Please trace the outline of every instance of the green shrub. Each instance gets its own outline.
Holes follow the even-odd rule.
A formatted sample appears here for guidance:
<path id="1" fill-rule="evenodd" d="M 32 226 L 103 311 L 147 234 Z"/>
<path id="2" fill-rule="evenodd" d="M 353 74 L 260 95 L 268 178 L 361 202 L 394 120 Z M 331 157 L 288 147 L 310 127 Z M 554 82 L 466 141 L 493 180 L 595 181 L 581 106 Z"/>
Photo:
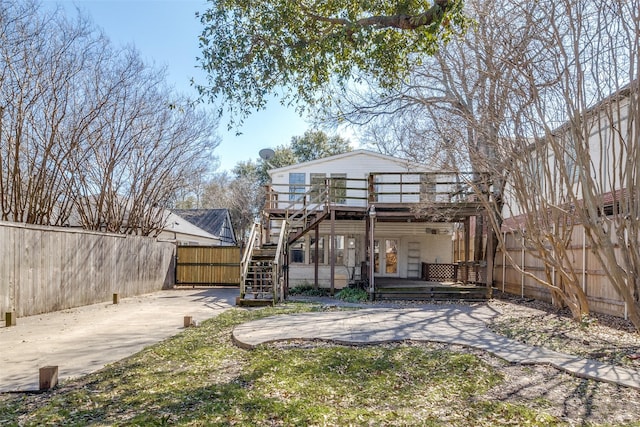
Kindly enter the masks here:
<path id="1" fill-rule="evenodd" d="M 344 301 L 349 302 L 357 303 L 358 302 L 364 302 L 368 300 L 368 292 L 362 289 L 358 288 L 345 288 L 336 294 L 336 297 Z"/>
<path id="2" fill-rule="evenodd" d="M 328 296 L 328 289 L 320 288 L 316 288 L 312 285 L 306 284 L 299 285 L 289 289 L 289 295 L 311 296 Z"/>

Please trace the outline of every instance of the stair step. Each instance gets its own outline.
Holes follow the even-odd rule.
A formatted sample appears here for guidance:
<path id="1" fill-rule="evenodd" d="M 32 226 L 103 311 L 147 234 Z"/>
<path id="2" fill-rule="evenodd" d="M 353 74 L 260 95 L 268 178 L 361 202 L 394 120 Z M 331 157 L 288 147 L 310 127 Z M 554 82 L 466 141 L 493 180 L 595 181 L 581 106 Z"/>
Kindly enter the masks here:
<path id="1" fill-rule="evenodd" d="M 236 301 L 236 305 L 241 306 L 253 307 L 257 307 L 273 305 L 273 300 L 259 299 L 258 299 L 237 298 Z"/>
<path id="2" fill-rule="evenodd" d="M 273 294 L 271 293 L 259 293 L 255 292 L 257 293 L 245 293 L 245 295 L 243 299 L 248 300 L 273 300 Z"/>
<path id="3" fill-rule="evenodd" d="M 448 285 L 436 286 L 430 285 L 428 286 L 404 286 L 382 287 L 376 289 L 375 296 L 376 299 L 392 300 L 405 300 L 409 299 L 414 300 L 457 300 L 476 301 L 487 300 L 489 293 L 487 287 L 457 285 L 453 286 Z"/>
<path id="4" fill-rule="evenodd" d="M 259 248 L 254 248 L 253 255 L 262 255 L 273 254 L 274 256 L 277 251 L 277 247 L 263 247 Z"/>
<path id="5" fill-rule="evenodd" d="M 263 272 L 259 272 L 249 271 L 246 277 L 247 280 L 260 281 L 262 282 L 267 281 L 271 281 L 273 277 L 271 276 L 273 275 Z"/>
<path id="6" fill-rule="evenodd" d="M 391 287 L 387 288 L 377 288 L 375 292 L 386 293 L 396 293 L 400 292 L 405 293 L 452 293 L 450 294 L 460 293 L 477 292 L 486 293 L 488 289 L 479 287 Z"/>

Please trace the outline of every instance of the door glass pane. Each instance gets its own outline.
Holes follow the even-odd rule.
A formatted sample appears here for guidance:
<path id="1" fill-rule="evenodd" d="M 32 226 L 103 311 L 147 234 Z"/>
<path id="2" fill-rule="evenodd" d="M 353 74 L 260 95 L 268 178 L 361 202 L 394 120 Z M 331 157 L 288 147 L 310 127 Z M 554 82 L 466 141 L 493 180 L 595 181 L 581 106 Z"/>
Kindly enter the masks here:
<path id="1" fill-rule="evenodd" d="M 305 263 L 305 245 L 304 238 L 301 238 L 294 244 L 290 248 L 290 259 L 291 263 Z"/>
<path id="2" fill-rule="evenodd" d="M 388 274 L 396 274 L 398 270 L 397 261 L 397 240 L 385 240 L 385 272 Z"/>
<path id="3" fill-rule="evenodd" d="M 344 260 L 345 254 L 345 244 L 344 246 L 345 240 L 345 236 L 339 235 L 340 236 L 336 236 L 334 250 L 335 248 L 335 261 L 336 265 L 345 265 L 345 258 Z"/>

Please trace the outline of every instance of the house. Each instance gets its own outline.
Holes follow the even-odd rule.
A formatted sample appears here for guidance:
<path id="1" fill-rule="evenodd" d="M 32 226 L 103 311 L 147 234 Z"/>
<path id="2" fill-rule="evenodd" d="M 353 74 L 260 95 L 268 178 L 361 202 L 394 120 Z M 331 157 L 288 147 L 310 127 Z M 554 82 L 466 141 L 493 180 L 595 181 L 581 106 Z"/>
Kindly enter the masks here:
<path id="1" fill-rule="evenodd" d="M 270 170 L 271 183 L 268 189 L 264 214 L 264 241 L 275 245 L 285 224 L 289 228 L 286 233 L 288 260 L 282 261 L 288 265 L 286 281 L 289 287 L 307 284 L 333 289 L 339 289 L 351 283 L 365 283 L 372 289 L 376 279 L 424 279 L 424 265 L 451 265 L 460 259 L 454 253 L 453 237 L 455 229 L 474 215 L 482 214 L 481 205 L 473 198 L 469 184 L 472 174 L 438 171 L 428 166 L 365 150 L 356 150 L 350 152 L 298 164 Z M 369 262 L 373 252 L 373 264 Z"/>
<path id="2" fill-rule="evenodd" d="M 638 201 L 640 193 L 637 158 L 640 148 L 638 141 L 638 80 L 603 99 L 554 131 L 545 139 L 532 141 L 524 159 L 508 177 L 504 200 L 502 235 L 503 244 L 496 255 L 495 286 L 505 292 L 552 302 L 554 296 L 550 288 L 557 285 L 563 288 L 573 286 L 583 293 L 591 311 L 627 317 L 632 308 L 621 296 L 613 281 L 623 283 L 637 274 L 623 275 L 638 269 L 637 256 L 640 211 Z M 532 234 L 547 236 L 543 248 L 546 253 L 543 257 L 534 250 Z"/>
<path id="3" fill-rule="evenodd" d="M 228 209 L 174 209 L 168 213 L 164 228 L 158 237 L 159 240 L 169 240 L 174 241 L 179 245 L 233 246 L 237 245 L 234 229 L 231 220 Z"/>

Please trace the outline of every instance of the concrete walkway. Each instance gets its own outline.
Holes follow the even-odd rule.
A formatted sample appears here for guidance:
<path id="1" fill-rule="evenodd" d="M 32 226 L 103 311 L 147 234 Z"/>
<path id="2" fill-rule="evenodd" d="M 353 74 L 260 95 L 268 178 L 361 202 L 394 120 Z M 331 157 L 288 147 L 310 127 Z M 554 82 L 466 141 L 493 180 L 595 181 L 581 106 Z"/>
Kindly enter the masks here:
<path id="1" fill-rule="evenodd" d="M 316 312 L 270 317 L 240 325 L 235 328 L 232 336 L 237 345 L 248 349 L 269 342 L 298 339 L 321 340 L 350 345 L 375 344 L 408 340 L 439 342 L 462 345 L 483 350 L 512 363 L 525 364 L 547 364 L 579 377 L 602 381 L 640 389 L 640 374 L 637 370 L 618 367 L 519 343 L 491 332 L 485 326 L 488 320 L 496 314 L 488 306 L 454 306 L 434 305 L 415 308 L 369 308 L 353 311 Z"/>
<path id="2" fill-rule="evenodd" d="M 141 296 L 121 299 L 117 305 L 108 302 L 39 315 L 18 318 L 14 327 L 0 327 L 0 392 L 39 390 L 39 368 L 51 365 L 58 366 L 60 380 L 81 376 L 98 370 L 108 364 L 127 357 L 150 345 L 163 340 L 182 331 L 184 327 L 184 316 L 192 316 L 194 321 L 202 321 L 215 316 L 235 304 L 235 297 L 240 294 L 237 288 L 216 288 L 212 289 L 180 289 L 163 291 Z"/>

